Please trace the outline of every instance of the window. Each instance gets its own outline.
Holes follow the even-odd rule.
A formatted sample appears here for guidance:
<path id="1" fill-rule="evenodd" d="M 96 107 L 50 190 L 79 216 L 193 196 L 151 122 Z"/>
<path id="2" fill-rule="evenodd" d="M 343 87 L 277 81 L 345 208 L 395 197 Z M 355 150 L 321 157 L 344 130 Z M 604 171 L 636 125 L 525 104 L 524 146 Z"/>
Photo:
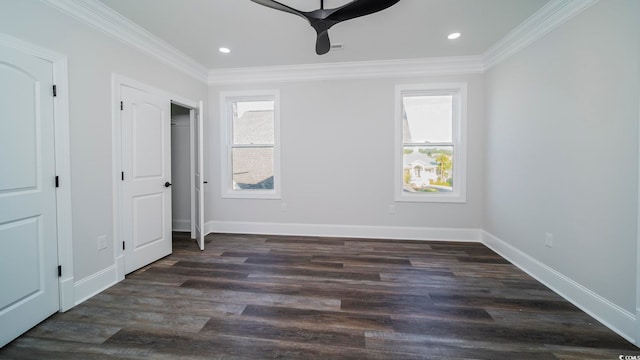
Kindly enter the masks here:
<path id="1" fill-rule="evenodd" d="M 396 86 L 396 107 L 395 128 L 396 146 L 395 197 L 396 201 L 439 202 L 466 202 L 466 84 L 450 84 L 404 85 Z"/>
<path id="2" fill-rule="evenodd" d="M 256 92 L 226 92 L 221 94 L 222 124 L 222 197 L 231 198 L 252 198 L 275 199 L 280 197 L 279 133 L 279 94 L 276 90 Z"/>

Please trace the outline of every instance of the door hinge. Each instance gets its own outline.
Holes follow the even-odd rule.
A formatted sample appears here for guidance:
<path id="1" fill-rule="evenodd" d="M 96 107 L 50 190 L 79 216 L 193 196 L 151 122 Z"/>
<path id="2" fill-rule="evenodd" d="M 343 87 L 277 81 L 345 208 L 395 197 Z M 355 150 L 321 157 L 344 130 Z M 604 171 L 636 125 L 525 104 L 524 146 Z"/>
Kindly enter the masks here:
<path id="1" fill-rule="evenodd" d="M 120 104 L 120 109 L 122 112 L 123 108 L 123 101 L 121 101 Z"/>
<path id="2" fill-rule="evenodd" d="M 62 275 L 62 266 L 60 265 L 58 265 L 58 277 L 61 277 Z"/>
<path id="3" fill-rule="evenodd" d="M 55 187 L 58 188 L 59 188 L 60 185 L 59 180 L 59 176 L 55 176 Z"/>
<path id="4" fill-rule="evenodd" d="M 55 85 L 52 86 L 52 91 L 53 97 L 56 97 L 57 95 L 57 86 Z"/>
<path id="5" fill-rule="evenodd" d="M 122 245 L 122 249 L 125 250 L 125 243 L 123 240 Z"/>

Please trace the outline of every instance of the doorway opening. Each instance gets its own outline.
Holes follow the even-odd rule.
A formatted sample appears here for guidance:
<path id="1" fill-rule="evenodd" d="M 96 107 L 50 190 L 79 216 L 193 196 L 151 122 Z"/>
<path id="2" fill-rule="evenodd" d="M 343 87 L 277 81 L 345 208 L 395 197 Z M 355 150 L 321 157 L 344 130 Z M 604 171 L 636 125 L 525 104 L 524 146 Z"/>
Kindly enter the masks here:
<path id="1" fill-rule="evenodd" d="M 201 101 L 197 107 L 182 103 L 176 100 L 171 100 L 171 144 L 173 190 L 172 197 L 172 228 L 174 233 L 178 233 L 180 238 L 186 238 L 195 239 L 200 250 L 204 250 L 204 224 L 203 185 L 207 183 L 203 178 L 202 103 Z"/>
<path id="2" fill-rule="evenodd" d="M 124 275 L 172 253 L 172 229 L 187 231 L 191 238 L 195 238 L 200 249 L 204 247 L 203 225 L 202 170 L 202 123 L 201 118 L 203 103 L 183 98 L 114 73 L 112 79 L 114 105 L 113 140 L 114 171 L 116 178 L 114 185 L 114 231 L 116 270 L 116 282 L 124 279 Z M 176 207 L 172 206 L 173 191 L 178 192 Z M 181 128 L 172 129 L 171 123 L 180 124 Z M 176 169 L 172 171 L 172 159 L 174 155 Z"/>
<path id="3" fill-rule="evenodd" d="M 3 275 L 10 276 L 12 281 L 4 282 L 0 299 L 0 324 L 11 326 L 0 326 L 0 348 L 57 311 L 66 311 L 74 305 L 73 248 L 71 226 L 71 201 L 68 103 L 67 60 L 66 56 L 0 33 L 0 91 L 4 94 L 0 108 L 0 167 L 4 171 L 0 181 L 0 192 L 3 210 L 0 216 L 0 269 Z"/>
<path id="4" fill-rule="evenodd" d="M 186 233 L 192 233 L 192 201 L 191 186 L 192 182 L 191 145 L 191 138 L 190 109 L 173 103 L 171 105 L 171 159 L 172 201 L 172 228 L 173 232 Z"/>

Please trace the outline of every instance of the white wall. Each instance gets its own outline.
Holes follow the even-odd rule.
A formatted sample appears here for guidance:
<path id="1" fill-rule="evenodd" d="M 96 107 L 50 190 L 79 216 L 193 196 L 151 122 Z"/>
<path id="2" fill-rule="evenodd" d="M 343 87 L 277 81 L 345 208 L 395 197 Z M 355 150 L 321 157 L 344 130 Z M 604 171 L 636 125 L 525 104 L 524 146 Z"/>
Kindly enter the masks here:
<path id="1" fill-rule="evenodd" d="M 20 0 L 5 4 L 0 12 L 0 31 L 7 34 L 68 56 L 69 72 L 70 140 L 71 164 L 74 268 L 75 282 L 114 265 L 114 248 L 111 240 L 108 248 L 97 252 L 97 237 L 103 235 L 113 241 L 113 202 L 112 183 L 114 176 L 112 170 L 111 107 L 111 74 L 117 73 L 193 100 L 205 99 L 207 90 L 205 85 L 150 57 L 96 30 L 87 26 L 39 1 L 31 0 Z"/>
<path id="2" fill-rule="evenodd" d="M 191 179 L 190 146 L 190 115 L 177 115 L 172 117 L 171 136 L 171 142 L 172 146 L 171 150 L 172 174 L 171 180 L 172 186 L 172 218 L 174 231 L 190 231 L 191 203 Z"/>
<path id="3" fill-rule="evenodd" d="M 483 77 L 478 75 L 424 78 L 315 81 L 272 84 L 213 86 L 209 88 L 209 108 L 210 120 L 205 131 L 210 140 L 207 155 L 208 183 L 206 205 L 206 220 L 217 222 L 234 222 L 316 224 L 364 226 L 386 226 L 460 228 L 481 228 L 483 164 Z M 394 88 L 396 84 L 467 81 L 469 85 L 468 124 L 468 200 L 466 204 L 395 203 L 393 186 L 394 166 Z M 220 111 L 219 97 L 222 90 L 279 89 L 281 101 L 282 200 L 222 199 L 220 195 L 220 152 L 219 135 Z M 397 205 L 396 214 L 389 214 L 389 205 Z"/>
<path id="4" fill-rule="evenodd" d="M 486 128 L 484 229 L 541 263 L 555 270 L 630 314 L 635 315 L 636 261 L 638 203 L 638 118 L 640 47 L 640 2 L 636 0 L 608 0 L 599 2 L 519 53 L 489 71 L 486 75 Z M 545 247 L 544 233 L 551 233 L 556 237 L 553 248 Z"/>

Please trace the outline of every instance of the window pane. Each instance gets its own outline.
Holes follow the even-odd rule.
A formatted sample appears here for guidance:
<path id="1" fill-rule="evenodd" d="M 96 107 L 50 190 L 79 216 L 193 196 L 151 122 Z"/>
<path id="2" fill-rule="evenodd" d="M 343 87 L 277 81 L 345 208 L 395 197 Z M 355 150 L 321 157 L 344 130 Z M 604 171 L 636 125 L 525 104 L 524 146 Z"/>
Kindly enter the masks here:
<path id="1" fill-rule="evenodd" d="M 274 144 L 274 101 L 237 101 L 233 103 L 233 144 Z"/>
<path id="2" fill-rule="evenodd" d="M 270 190 L 274 189 L 273 148 L 233 148 L 232 153 L 233 190 L 247 189 L 251 189 Z"/>
<path id="3" fill-rule="evenodd" d="M 453 104 L 453 96 L 449 95 L 423 95 L 419 96 L 403 96 L 403 143 L 435 143 L 452 142 L 452 126 Z"/>
<path id="4" fill-rule="evenodd" d="M 453 192 L 453 146 L 430 147 L 416 146 L 403 146 L 403 191 L 418 193 L 449 192 Z"/>

